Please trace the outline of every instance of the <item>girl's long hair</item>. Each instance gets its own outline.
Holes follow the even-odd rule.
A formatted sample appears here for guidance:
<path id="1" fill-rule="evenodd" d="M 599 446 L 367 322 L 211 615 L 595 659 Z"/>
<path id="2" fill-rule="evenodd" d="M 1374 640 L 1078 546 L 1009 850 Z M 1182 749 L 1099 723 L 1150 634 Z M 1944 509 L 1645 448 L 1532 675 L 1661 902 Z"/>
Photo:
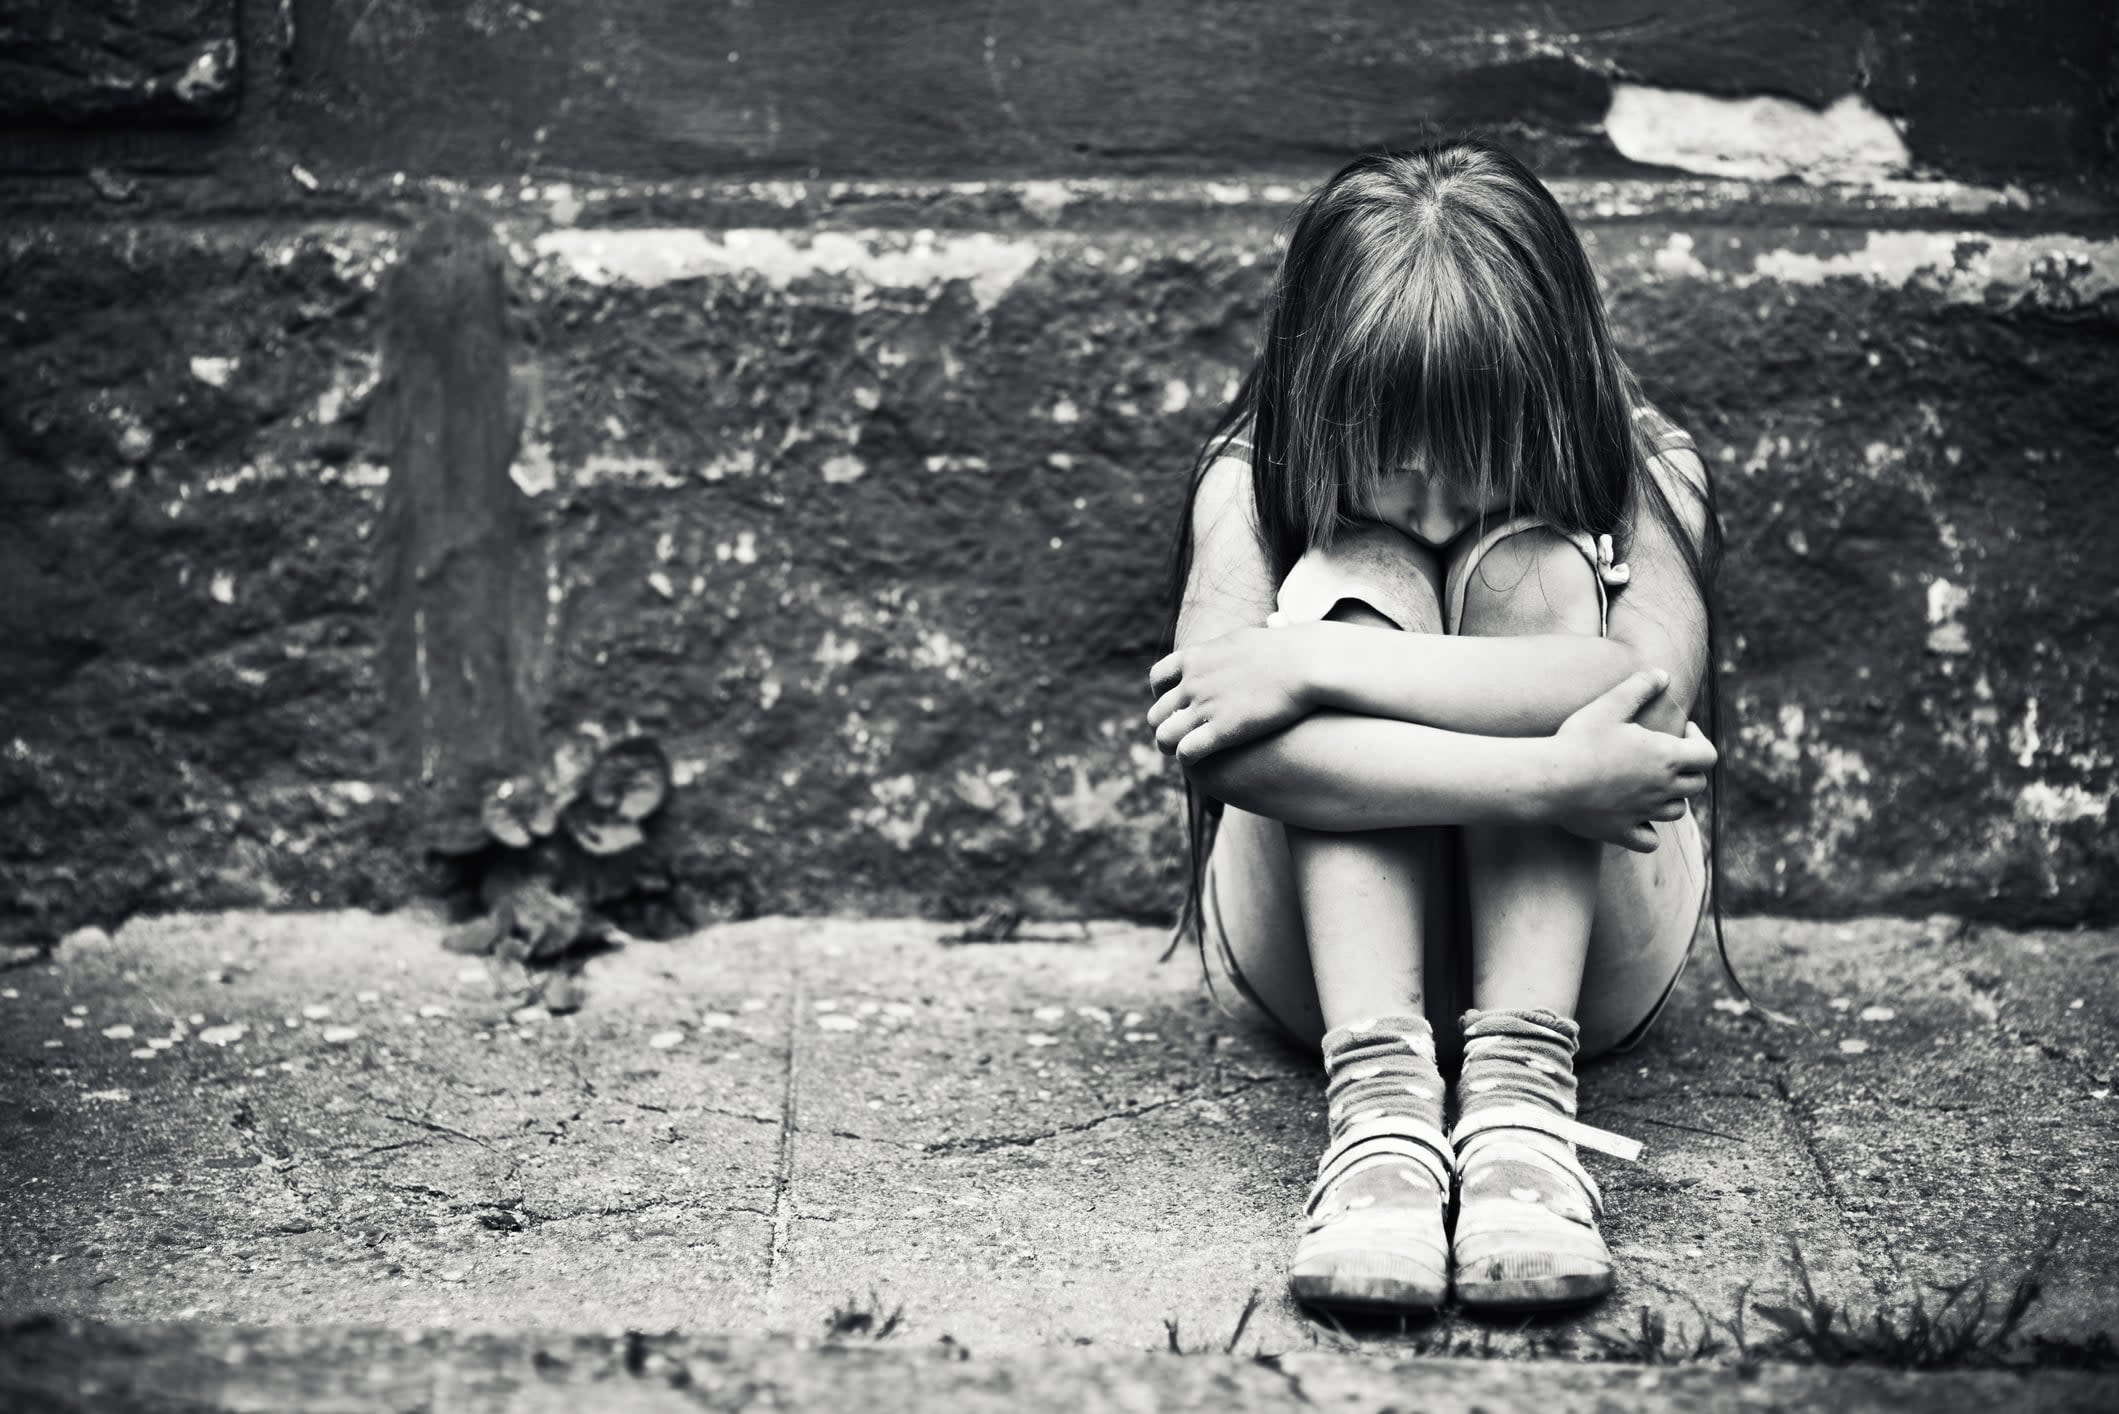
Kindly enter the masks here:
<path id="1" fill-rule="evenodd" d="M 1707 531 L 1696 540 L 1648 463 L 1657 453 L 1637 428 L 1641 391 L 1613 345 L 1595 275 L 1579 238 L 1549 190 L 1516 157 L 1483 139 L 1457 138 L 1398 153 L 1380 152 L 1350 161 L 1301 206 L 1270 294 L 1258 356 L 1192 467 L 1173 555 L 1167 642 L 1173 644 L 1191 567 L 1193 501 L 1208 466 L 1247 442 L 1259 531 L 1277 582 L 1305 551 L 1371 515 L 1379 480 L 1408 464 L 1455 482 L 1479 505 L 1500 504 L 1564 530 L 1623 538 L 1629 514 L 1655 515 L 1681 547 L 1708 612 L 1704 730 L 1719 743 L 1721 715 L 1715 586 L 1722 539 L 1710 481 L 1701 485 Z M 1186 783 L 1188 884 L 1178 932 L 1204 942 L 1202 880 L 1221 806 Z M 1715 933 L 1721 946 L 1719 804 L 1709 818 Z"/>

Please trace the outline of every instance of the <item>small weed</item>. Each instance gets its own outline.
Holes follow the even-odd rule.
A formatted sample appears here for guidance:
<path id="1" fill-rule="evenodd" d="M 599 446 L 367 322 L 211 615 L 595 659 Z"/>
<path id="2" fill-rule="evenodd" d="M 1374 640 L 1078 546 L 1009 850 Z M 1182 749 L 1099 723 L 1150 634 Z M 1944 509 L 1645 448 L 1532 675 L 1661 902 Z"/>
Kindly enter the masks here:
<path id="1" fill-rule="evenodd" d="M 1773 1353 L 1830 1365 L 1865 1363 L 1907 1369 L 1963 1368 L 2021 1363 L 2017 1331 L 2039 1297 L 2043 1255 L 1997 1305 L 1984 1278 L 1931 1287 L 1896 1306 L 1888 1304 L 1861 1316 L 1818 1292 L 1799 1248 L 1791 1245 L 1788 1262 L 1795 1283 L 1780 1302 L 1753 1302 L 1752 1311 L 1779 1333 Z"/>
<path id="2" fill-rule="evenodd" d="M 1694 1333 L 1681 1322 L 1671 1324 L 1662 1312 L 1644 1304 L 1638 1310 L 1638 1328 L 1618 1332 L 1590 1331 L 1590 1335 L 1598 1344 L 1600 1357 L 1610 1361 L 1651 1365 L 1673 1365 L 1707 1360 L 1721 1353 L 1726 1348 L 1713 1334 L 1713 1323 L 1702 1314 L 1701 1326 Z"/>
<path id="3" fill-rule="evenodd" d="M 881 1300 L 872 1290 L 865 1304 L 851 1297 L 839 1304 L 825 1320 L 827 1340 L 842 1340 L 855 1337 L 876 1340 L 887 1339 L 899 1329 L 903 1316 L 902 1304 L 885 1313 Z"/>
<path id="4" fill-rule="evenodd" d="M 1181 1355 L 1210 1353 L 1233 1354 L 1251 1320 L 1262 1303 L 1263 1297 L 1262 1289 L 1254 1287 L 1247 1298 L 1228 1337 L 1218 1345 L 1210 1344 L 1189 1348 L 1182 1343 L 1178 1319 L 1171 1317 L 1163 1318 L 1168 1353 Z"/>
<path id="5" fill-rule="evenodd" d="M 1421 1357 L 1587 1359 L 1660 1366 L 1724 1360 L 1749 1370 L 1766 1361 L 1830 1365 L 1860 1364 L 1908 1370 L 2053 1368 L 2101 1371 L 2119 1369 L 2119 1347 L 2108 1333 L 2072 1338 L 2022 1334 L 2022 1326 L 2039 1299 L 2047 1249 L 2000 1297 L 1986 1279 L 1929 1285 L 1904 1299 L 1857 1310 L 1819 1291 L 1800 1249 L 1791 1244 L 1786 1262 L 1790 1281 L 1784 1290 L 1756 1298 L 1749 1283 L 1738 1291 L 1731 1314 L 1717 1317 L 1685 1292 L 1664 1288 L 1665 1295 L 1690 1304 L 1697 1322 L 1644 1303 L 1633 1326 L 1572 1332 L 1527 1321 L 1514 1328 L 1463 1325 L 1454 1313 L 1419 1327 L 1407 1320 L 1364 1322 L 1351 1331 L 1328 1313 L 1313 1313 L 1312 1341 L 1340 1352 L 1361 1351 L 1377 1340 Z M 1172 1350 L 1182 1351 L 1174 1322 L 1168 1322 Z M 1587 1336 L 1589 1348 L 1577 1347 L 1577 1336 Z"/>

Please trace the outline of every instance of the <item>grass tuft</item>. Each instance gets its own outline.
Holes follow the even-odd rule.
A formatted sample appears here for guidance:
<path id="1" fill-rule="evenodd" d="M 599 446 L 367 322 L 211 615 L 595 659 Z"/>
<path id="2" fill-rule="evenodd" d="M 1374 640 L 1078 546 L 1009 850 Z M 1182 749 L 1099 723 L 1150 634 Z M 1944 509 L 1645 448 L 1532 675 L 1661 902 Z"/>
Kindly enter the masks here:
<path id="1" fill-rule="evenodd" d="M 1164 1317 L 1163 1324 L 1165 1329 L 1167 1353 L 1185 1355 L 1216 1353 L 1226 1355 L 1233 1355 L 1247 1327 L 1263 1301 L 1263 1289 L 1254 1287 L 1249 1294 L 1229 1335 L 1219 1345 L 1211 1342 L 1202 1345 L 1187 1347 L 1182 1340 L 1179 1322 L 1175 1317 Z"/>
<path id="2" fill-rule="evenodd" d="M 1998 1302 L 1986 1279 L 1932 1285 L 1903 1302 L 1883 1304 L 1873 1311 L 1859 1314 L 1818 1293 L 1800 1248 L 1791 1243 L 1788 1264 L 1795 1283 L 1780 1301 L 1751 1303 L 1751 1311 L 1779 1333 L 1771 1353 L 1828 1365 L 1863 1363 L 1911 1370 L 1992 1367 L 2023 1363 L 2023 1343 L 2017 1338 L 2020 1326 L 2040 1297 L 2043 1254 Z"/>
<path id="3" fill-rule="evenodd" d="M 862 1338 L 879 1341 L 890 1337 L 900 1328 L 904 1315 L 902 1304 L 886 1311 L 878 1295 L 872 1289 L 865 1303 L 850 1296 L 825 1317 L 826 1339 L 835 1341 L 853 1338 Z"/>

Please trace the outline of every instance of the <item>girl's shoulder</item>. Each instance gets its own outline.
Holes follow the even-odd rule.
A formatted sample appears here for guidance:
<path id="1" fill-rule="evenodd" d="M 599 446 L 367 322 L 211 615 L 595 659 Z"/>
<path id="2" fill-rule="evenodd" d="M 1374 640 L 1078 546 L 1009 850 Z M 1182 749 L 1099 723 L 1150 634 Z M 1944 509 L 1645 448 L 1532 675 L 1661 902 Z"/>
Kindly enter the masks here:
<path id="1" fill-rule="evenodd" d="M 1697 455 L 1697 446 L 1693 438 L 1652 404 L 1643 399 L 1634 403 L 1633 416 L 1637 434 L 1652 452 L 1659 455 L 1670 451 L 1688 451 Z"/>
<path id="2" fill-rule="evenodd" d="M 1632 413 L 1639 442 L 1651 456 L 1651 473 L 1666 477 L 1674 474 L 1685 487 L 1696 495 L 1704 497 L 1708 489 L 1706 483 L 1707 471 L 1696 442 L 1691 435 L 1644 398 L 1636 402 Z"/>
<path id="3" fill-rule="evenodd" d="M 1249 464 L 1254 456 L 1250 422 L 1242 421 L 1224 431 L 1218 432 L 1206 442 L 1201 460 L 1202 469 L 1222 460 L 1231 460 Z"/>

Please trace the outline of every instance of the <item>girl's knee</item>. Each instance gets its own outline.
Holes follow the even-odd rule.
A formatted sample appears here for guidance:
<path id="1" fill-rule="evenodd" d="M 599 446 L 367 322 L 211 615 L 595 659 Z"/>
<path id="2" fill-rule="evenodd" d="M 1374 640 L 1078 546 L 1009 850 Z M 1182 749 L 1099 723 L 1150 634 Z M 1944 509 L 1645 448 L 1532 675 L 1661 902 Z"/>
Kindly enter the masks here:
<path id="1" fill-rule="evenodd" d="M 1418 632 L 1441 633 L 1440 571 L 1433 554 L 1401 534 L 1384 527 L 1365 527 L 1304 555 L 1280 586 L 1277 607 L 1286 621 L 1299 623 L 1327 619 Z"/>
<path id="2" fill-rule="evenodd" d="M 1602 608 L 1596 571 L 1577 546 L 1564 535 L 1546 528 L 1534 528 L 1510 536 L 1487 549 L 1465 581 L 1460 633 L 1494 637 L 1564 632 L 1594 636 L 1601 632 Z"/>

